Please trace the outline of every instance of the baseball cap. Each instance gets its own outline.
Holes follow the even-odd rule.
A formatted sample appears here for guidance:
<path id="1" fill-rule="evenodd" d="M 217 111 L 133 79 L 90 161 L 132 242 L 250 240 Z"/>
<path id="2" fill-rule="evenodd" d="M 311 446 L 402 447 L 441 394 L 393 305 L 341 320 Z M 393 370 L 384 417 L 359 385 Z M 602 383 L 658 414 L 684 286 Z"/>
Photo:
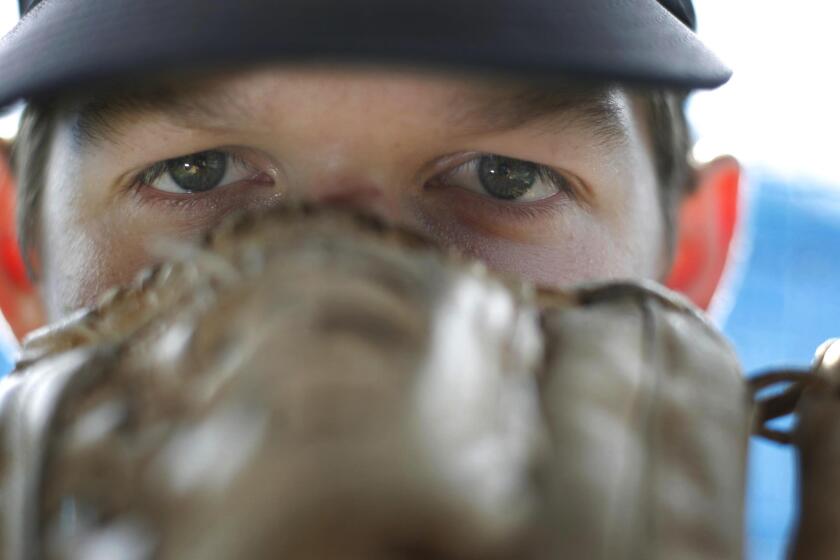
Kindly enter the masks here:
<path id="1" fill-rule="evenodd" d="M 695 36 L 695 16 L 691 0 L 19 0 L 22 16 L 19 24 L 0 41 L 0 108 L 19 99 L 46 95 L 72 88 L 86 88 L 113 81 L 132 81 L 151 73 L 220 68 L 273 61 L 380 62 L 507 74 L 548 81 L 575 77 L 684 89 L 714 88 L 728 81 L 731 71 Z"/>

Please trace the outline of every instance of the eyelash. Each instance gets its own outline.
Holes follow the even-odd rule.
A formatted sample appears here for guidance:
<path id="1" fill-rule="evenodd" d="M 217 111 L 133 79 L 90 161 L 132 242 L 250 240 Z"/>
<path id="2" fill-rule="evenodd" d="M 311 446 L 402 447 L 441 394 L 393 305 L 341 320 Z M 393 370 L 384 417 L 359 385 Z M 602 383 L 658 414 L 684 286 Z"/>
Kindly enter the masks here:
<path id="1" fill-rule="evenodd" d="M 558 193 L 542 200 L 526 202 L 504 201 L 498 200 L 488 195 L 481 195 L 463 188 L 452 185 L 446 182 L 469 167 L 477 167 L 481 157 L 495 156 L 499 154 L 480 153 L 475 155 L 471 159 L 439 175 L 428 184 L 429 187 L 457 188 L 464 191 L 465 195 L 470 196 L 471 207 L 480 206 L 484 212 L 493 213 L 506 219 L 526 222 L 555 215 L 558 210 L 569 203 L 582 200 L 577 186 L 577 180 L 566 176 L 550 167 L 526 160 L 518 160 L 534 165 L 537 170 L 539 179 L 544 180 L 557 189 Z"/>
<path id="2" fill-rule="evenodd" d="M 131 187 L 136 188 L 146 186 L 150 186 L 165 175 L 168 171 L 168 167 L 171 162 L 178 158 L 171 158 L 156 163 L 138 173 L 134 178 Z M 244 165 L 248 165 L 247 161 L 237 154 L 229 151 L 218 150 L 226 155 L 230 159 L 230 163 Z"/>
<path id="3" fill-rule="evenodd" d="M 571 184 L 570 180 L 550 167 L 526 160 L 517 160 L 534 166 L 538 173 L 539 178 L 554 186 L 558 191 L 563 192 L 570 196 L 574 196 L 575 192 Z M 470 167 L 476 167 L 482 157 L 493 156 L 499 156 L 496 154 L 479 154 L 478 156 L 438 176 L 433 182 L 437 184 L 441 184 L 448 179 L 450 179 L 460 172 Z M 506 205 L 516 204 L 507 201 Z M 518 203 L 521 205 L 528 203 Z"/>
<path id="4" fill-rule="evenodd" d="M 543 165 L 536 164 L 540 178 L 546 180 L 561 192 L 571 197 L 576 196 L 576 192 L 569 179 L 553 169 Z"/>
<path id="5" fill-rule="evenodd" d="M 558 190 L 558 194 L 539 201 L 523 202 L 502 201 L 447 184 L 448 180 L 470 167 L 477 167 L 481 158 L 498 154 L 478 153 L 468 161 L 440 174 L 430 182 L 427 186 L 441 186 L 461 189 L 472 196 L 472 205 L 478 204 L 486 212 L 494 213 L 508 219 L 533 220 L 550 215 L 566 202 L 578 200 L 578 194 L 573 180 L 547 166 L 525 160 L 518 160 L 534 165 L 538 173 L 538 177 Z M 178 158 L 171 158 L 156 163 L 137 173 L 128 188 L 134 195 L 147 195 L 143 191 L 150 187 L 167 173 L 170 162 Z M 153 202 L 162 203 L 182 209 L 191 208 L 204 203 L 212 196 L 214 191 L 202 194 L 192 194 L 181 196 L 158 196 L 159 200 L 150 200 L 150 196 L 142 196 L 141 200 L 145 203 Z M 224 152 L 229 159 L 229 163 L 236 165 L 249 165 L 249 161 L 233 151 L 217 150 Z"/>

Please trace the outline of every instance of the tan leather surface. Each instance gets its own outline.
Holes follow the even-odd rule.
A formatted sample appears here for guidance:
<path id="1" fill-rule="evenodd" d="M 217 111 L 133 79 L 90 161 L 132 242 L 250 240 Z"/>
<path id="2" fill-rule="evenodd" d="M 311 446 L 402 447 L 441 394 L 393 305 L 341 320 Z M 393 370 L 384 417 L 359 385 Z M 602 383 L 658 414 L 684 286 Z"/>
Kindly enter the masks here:
<path id="1" fill-rule="evenodd" d="M 721 337 L 685 304 L 645 287 L 616 285 L 586 290 L 584 305 L 547 314 L 544 327 L 553 342 L 541 393 L 554 445 L 549 477 L 551 514 L 552 554 L 545 557 L 662 559 L 741 558 L 745 457 L 748 428 L 747 397 L 736 359 Z"/>
<path id="2" fill-rule="evenodd" d="M 20 370 L 0 383 L 0 421 L 5 444 L 0 457 L 3 558 L 126 558 L 487 559 L 724 559 L 740 557 L 748 406 L 737 363 L 727 344 L 691 305 L 653 285 L 612 284 L 537 295 L 526 286 L 496 279 L 478 265 L 444 254 L 420 239 L 377 224 L 334 214 L 278 212 L 265 218 L 232 220 L 183 262 L 158 268 L 127 289 L 112 293 L 97 307 L 29 340 Z"/>
<path id="3" fill-rule="evenodd" d="M 840 557 L 840 340 L 826 342 L 818 351 L 810 374 L 818 377 L 819 383 L 811 383 L 804 389 L 796 406 L 797 422 L 792 435 L 792 443 L 797 447 L 799 463 L 799 516 L 791 547 L 791 557 L 797 560 L 832 560 Z"/>

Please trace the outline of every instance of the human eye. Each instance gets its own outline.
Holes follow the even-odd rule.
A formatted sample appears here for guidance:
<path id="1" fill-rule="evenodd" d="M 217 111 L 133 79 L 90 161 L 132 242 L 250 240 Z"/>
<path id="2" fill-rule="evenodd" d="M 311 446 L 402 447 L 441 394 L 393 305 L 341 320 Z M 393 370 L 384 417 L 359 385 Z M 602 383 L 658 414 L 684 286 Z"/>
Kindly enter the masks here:
<path id="1" fill-rule="evenodd" d="M 153 189 L 162 193 L 177 195 L 184 195 L 205 193 L 245 181 L 256 181 L 263 182 L 272 180 L 264 171 L 247 161 L 244 157 L 230 151 L 220 150 L 208 150 L 155 163 L 138 174 L 135 180 L 135 186 Z"/>
<path id="2" fill-rule="evenodd" d="M 466 162 L 436 178 L 434 182 L 449 187 L 458 187 L 498 201 L 524 203 L 543 201 L 561 193 L 569 195 L 574 193 L 570 180 L 547 166 L 523 160 L 492 154 L 483 154 Z"/>

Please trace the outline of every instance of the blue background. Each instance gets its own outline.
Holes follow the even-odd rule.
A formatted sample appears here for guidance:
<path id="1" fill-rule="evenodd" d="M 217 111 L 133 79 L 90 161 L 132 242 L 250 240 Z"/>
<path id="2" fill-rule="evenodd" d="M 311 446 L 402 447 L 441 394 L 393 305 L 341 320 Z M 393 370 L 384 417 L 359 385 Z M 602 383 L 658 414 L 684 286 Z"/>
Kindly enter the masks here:
<path id="1" fill-rule="evenodd" d="M 10 350 L 5 348 L 0 348 L 0 373 L 4 374 L 11 369 L 11 365 Z"/>
<path id="2" fill-rule="evenodd" d="M 766 172 L 752 171 L 746 186 L 748 193 L 743 225 L 744 245 L 742 255 L 743 261 L 735 274 L 741 277 L 732 288 L 734 305 L 721 326 L 733 343 L 748 374 L 779 366 L 805 366 L 809 364 L 818 345 L 827 338 L 840 336 L 840 295 L 837 288 L 840 277 L 840 189 L 800 180 L 785 179 Z M 747 510 L 747 557 L 751 560 L 782 560 L 794 514 L 795 460 L 792 450 L 770 443 L 754 441 L 750 449 Z M 10 369 L 9 352 L 0 348 L 0 373 Z"/>
<path id="3" fill-rule="evenodd" d="M 747 374 L 782 366 L 806 366 L 811 362 L 815 349 L 826 339 L 840 336 L 840 293 L 837 288 L 840 277 L 840 188 L 753 171 L 749 181 L 749 202 L 746 217 L 746 237 L 751 245 L 743 270 L 743 278 L 733 295 L 735 304 L 722 328 L 733 342 Z M 750 560 L 775 560 L 783 558 L 794 514 L 795 456 L 791 449 L 768 442 L 752 441 L 748 481 L 747 522 L 748 534 L 747 555 Z"/>

